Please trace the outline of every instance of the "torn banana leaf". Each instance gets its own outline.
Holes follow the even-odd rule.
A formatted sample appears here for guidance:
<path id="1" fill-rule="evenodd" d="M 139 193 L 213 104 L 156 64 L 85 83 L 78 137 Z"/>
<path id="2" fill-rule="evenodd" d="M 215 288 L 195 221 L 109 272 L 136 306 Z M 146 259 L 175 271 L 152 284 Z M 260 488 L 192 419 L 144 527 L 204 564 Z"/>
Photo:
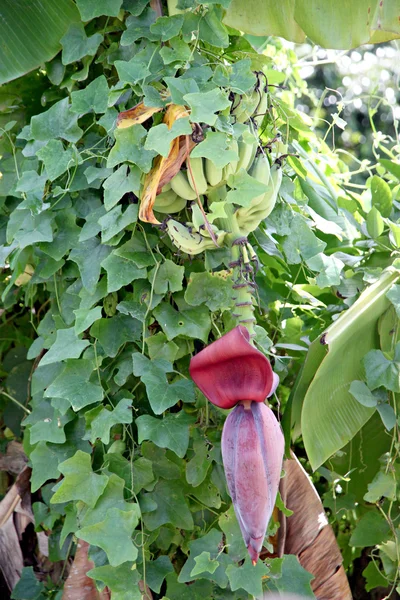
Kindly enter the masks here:
<path id="1" fill-rule="evenodd" d="M 362 359 L 372 349 L 379 348 L 378 326 L 381 315 L 391 306 L 386 296 L 389 289 L 400 278 L 400 270 L 390 266 L 382 274 L 379 280 L 364 291 L 356 302 L 335 321 L 320 338 L 316 339 L 310 347 L 307 358 L 292 395 L 291 412 L 291 422 L 294 429 L 294 437 L 302 433 L 306 451 L 313 469 L 317 468 L 352 439 L 373 414 L 376 409 L 363 406 L 349 393 L 349 387 L 352 381 L 364 378 Z"/>

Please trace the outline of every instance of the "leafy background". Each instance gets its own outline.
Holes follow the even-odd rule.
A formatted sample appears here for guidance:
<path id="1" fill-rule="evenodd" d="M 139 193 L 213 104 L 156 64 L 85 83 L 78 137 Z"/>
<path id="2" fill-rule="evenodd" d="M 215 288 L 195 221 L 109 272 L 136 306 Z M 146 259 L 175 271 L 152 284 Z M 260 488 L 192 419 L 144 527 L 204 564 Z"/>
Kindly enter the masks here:
<path id="1" fill-rule="evenodd" d="M 399 559 L 397 485 L 399 437 L 397 411 L 399 387 L 398 316 L 400 312 L 397 253 L 400 246 L 397 118 L 384 120 L 386 105 L 376 92 L 354 106 L 352 97 L 331 101 L 327 87 L 340 88 L 339 78 L 357 75 L 319 65 L 338 56 L 318 56 L 312 46 L 295 47 L 276 37 L 245 36 L 221 21 L 228 4 L 182 2 L 187 13 L 159 18 L 146 0 L 78 0 L 76 5 L 65 2 L 68 19 L 59 11 L 61 50 L 49 40 L 47 59 L 30 65 L 31 72 L 16 80 L 27 68 L 18 64 L 10 82 L 0 87 L 1 161 L 0 197 L 1 323 L 1 449 L 6 458 L 20 441 L 32 469 L 31 486 L 35 531 L 40 545 L 30 552 L 12 598 L 62 598 L 63 582 L 79 540 L 90 544 L 91 579 L 111 590 L 113 600 L 134 600 L 150 589 L 154 598 L 246 598 L 260 596 L 263 590 L 297 591 L 311 598 L 310 576 L 292 556 L 265 559 L 255 569 L 249 564 L 226 489 L 219 442 L 226 413 L 208 404 L 187 375 L 191 355 L 232 327 L 230 285 L 214 272 L 226 272 L 230 256 L 222 249 L 192 259 L 178 254 L 163 230 L 138 221 L 138 196 L 143 175 L 150 170 L 154 157 L 165 152 L 165 138 L 157 113 L 150 122 L 116 130 L 117 114 L 143 100 L 147 106 L 165 107 L 165 90 L 177 104 L 190 93 L 192 120 L 210 124 L 226 143 L 233 131 L 229 113 L 229 93 L 248 93 L 254 83 L 253 71 L 264 71 L 269 81 L 270 104 L 259 132 L 262 145 L 289 151 L 279 200 L 273 213 L 249 238 L 260 260 L 257 276 L 257 346 L 270 357 L 282 381 L 272 405 L 281 416 L 287 439 L 313 478 L 335 530 L 355 598 L 368 598 L 383 586 L 388 594 L 397 587 Z M 12 477 L 1 471 L 0 491 L 5 496 Z M 221 146 L 206 137 L 211 158 L 217 159 Z M 389 74 L 396 99 L 396 66 L 389 62 Z M 319 338 L 328 328 L 329 354 Z M 380 49 L 390 58 L 389 44 Z"/>

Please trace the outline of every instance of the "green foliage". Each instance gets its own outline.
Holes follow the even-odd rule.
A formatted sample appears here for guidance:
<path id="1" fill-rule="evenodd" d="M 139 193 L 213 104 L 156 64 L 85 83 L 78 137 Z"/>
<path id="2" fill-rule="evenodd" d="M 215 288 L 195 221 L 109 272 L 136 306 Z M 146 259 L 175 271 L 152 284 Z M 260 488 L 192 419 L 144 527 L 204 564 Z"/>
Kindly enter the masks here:
<path id="1" fill-rule="evenodd" d="M 397 149 L 387 141 L 374 147 L 377 162 L 369 164 L 361 188 L 353 188 L 353 175 L 343 158 L 314 133 L 311 119 L 293 107 L 296 95 L 305 90 L 294 53 L 272 38 L 257 40 L 223 25 L 228 2 L 183 2 L 186 12 L 158 18 L 146 0 L 77 0 L 79 14 L 59 32 L 57 56 L 26 82 L 35 103 L 14 116 L 12 103 L 1 113 L 0 244 L 2 309 L 0 326 L 2 453 L 9 439 L 22 439 L 32 468 L 31 489 L 42 497 L 34 506 L 37 528 L 51 530 L 52 556 L 66 558 L 65 543 L 73 554 L 76 538 L 89 541 L 95 567 L 88 573 L 100 586 L 108 585 L 115 600 L 140 600 L 139 581 L 144 580 L 156 596 L 173 600 L 261 596 L 265 591 L 296 592 L 311 598 L 310 576 L 293 556 L 262 561 L 252 568 L 224 481 L 220 448 L 223 413 L 209 406 L 188 376 L 191 355 L 234 326 L 231 257 L 226 248 L 211 249 L 192 260 L 176 252 L 163 227 L 154 227 L 138 219 L 138 197 L 156 156 L 168 156 L 171 141 L 201 124 L 202 136 L 190 156 L 208 160 L 221 170 L 240 158 L 231 140 L 244 141 L 254 128 L 232 117 L 232 93 L 244 103 L 256 84 L 255 72 L 264 72 L 270 84 L 284 84 L 284 89 L 269 87 L 266 114 L 260 116 L 259 138 L 271 161 L 282 161 L 284 179 L 274 210 L 247 239 L 259 261 L 254 290 L 256 346 L 271 357 L 280 376 L 279 407 L 271 397 L 271 405 L 282 413 L 288 440 L 302 436 L 315 476 L 349 568 L 360 547 L 377 545 L 378 566 L 365 571 L 369 590 L 385 581 L 396 582 L 397 538 L 393 533 L 397 517 L 399 347 L 397 318 L 400 306 L 397 256 L 400 245 Z M 225 228 L 230 206 L 247 207 L 268 188 L 243 170 L 227 176 L 230 192 L 217 186 L 209 207 L 212 226 Z M 116 128 L 117 114 L 141 103 L 164 109 L 169 102 L 186 105 L 191 113 L 168 128 L 160 111 L 141 124 Z M 26 567 L 12 597 L 40 599 L 54 593 Z M 269 22 L 301 36 L 298 25 L 276 18 L 281 6 L 269 12 Z M 195 221 L 201 213 L 188 204 L 176 217 L 181 223 Z M 27 99 L 19 88 L 10 95 L 19 108 Z"/>

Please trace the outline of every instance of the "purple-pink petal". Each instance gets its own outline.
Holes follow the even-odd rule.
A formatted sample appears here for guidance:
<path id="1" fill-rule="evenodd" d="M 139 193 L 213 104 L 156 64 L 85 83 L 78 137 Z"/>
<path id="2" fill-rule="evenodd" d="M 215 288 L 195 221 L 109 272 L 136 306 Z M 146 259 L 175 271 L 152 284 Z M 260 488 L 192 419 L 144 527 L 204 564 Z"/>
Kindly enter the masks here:
<path id="1" fill-rule="evenodd" d="M 212 403 L 221 408 L 228 409 L 234 407 L 239 401 L 244 400 L 263 402 L 267 396 L 274 391 L 275 380 L 271 366 L 267 358 L 250 343 L 250 336 L 248 330 L 242 326 L 238 326 L 208 346 L 191 359 L 190 368 L 191 377 L 202 392 Z"/>

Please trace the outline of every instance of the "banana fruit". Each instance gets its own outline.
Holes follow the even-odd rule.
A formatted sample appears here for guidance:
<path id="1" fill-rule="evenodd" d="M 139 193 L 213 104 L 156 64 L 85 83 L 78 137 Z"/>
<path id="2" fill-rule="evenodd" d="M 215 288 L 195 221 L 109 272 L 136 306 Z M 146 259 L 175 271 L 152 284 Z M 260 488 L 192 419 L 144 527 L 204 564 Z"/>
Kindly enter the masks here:
<path id="1" fill-rule="evenodd" d="M 189 183 L 186 172 L 180 170 L 170 181 L 171 188 L 177 195 L 186 200 L 193 200 L 197 198 L 195 191 L 193 189 Z"/>
<path id="2" fill-rule="evenodd" d="M 164 191 L 157 195 L 153 207 L 153 209 L 163 214 L 172 214 L 181 211 L 186 205 L 187 201 L 179 196 L 171 189 L 164 192 Z"/>
<path id="3" fill-rule="evenodd" d="M 213 241 L 210 237 L 206 237 L 195 231 L 190 227 L 186 226 L 179 222 L 172 219 L 167 221 L 167 232 L 170 238 L 176 247 L 183 252 L 190 255 L 196 255 L 206 250 L 216 249 L 216 247 Z M 220 236 L 217 238 L 218 244 L 222 243 L 226 232 L 222 232 Z"/>
<path id="4" fill-rule="evenodd" d="M 267 177 L 267 170 L 269 176 L 268 189 L 265 193 L 253 199 L 248 207 L 241 207 L 236 213 L 237 222 L 243 235 L 247 235 L 258 227 L 261 221 L 267 218 L 275 206 L 282 179 L 282 169 L 279 164 L 275 163 L 269 171 L 269 167 L 265 169 L 265 173 L 262 175 L 264 182 Z M 267 162 L 268 160 L 265 156 Z"/>
<path id="5" fill-rule="evenodd" d="M 203 158 L 190 158 L 190 169 L 188 165 L 187 174 L 187 178 L 190 185 L 196 196 L 196 190 L 198 195 L 205 194 L 207 191 L 208 185 L 206 177 L 204 171 Z"/>
<path id="6" fill-rule="evenodd" d="M 208 183 L 211 187 L 215 187 L 221 183 L 223 179 L 223 168 L 218 167 L 209 159 L 205 159 L 205 172 Z"/>
<path id="7" fill-rule="evenodd" d="M 237 170 L 239 159 L 236 161 L 232 161 L 227 165 L 224 167 L 223 172 L 223 180 L 226 181 L 231 174 L 235 174 Z M 228 147 L 229 150 L 232 150 L 238 154 L 239 152 L 239 147 L 238 143 L 234 138 L 230 143 Z"/>
<path id="8" fill-rule="evenodd" d="M 242 168 L 247 171 L 253 163 L 257 149 L 258 145 L 258 139 L 250 133 L 252 139 L 249 142 L 243 139 L 238 142 L 238 146 L 239 160 L 237 164 L 236 171 L 239 172 Z"/>

